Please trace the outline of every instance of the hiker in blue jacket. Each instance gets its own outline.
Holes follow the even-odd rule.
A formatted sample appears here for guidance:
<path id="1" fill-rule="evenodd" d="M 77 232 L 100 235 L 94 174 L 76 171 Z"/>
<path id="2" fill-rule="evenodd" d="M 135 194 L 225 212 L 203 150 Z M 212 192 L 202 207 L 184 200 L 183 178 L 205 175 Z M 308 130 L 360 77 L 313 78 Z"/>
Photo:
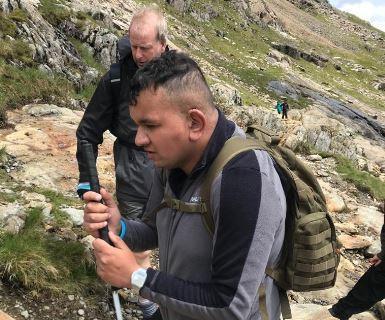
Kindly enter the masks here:
<path id="1" fill-rule="evenodd" d="M 154 166 L 142 148 L 135 145 L 135 138 L 137 126 L 130 116 L 128 106 L 125 89 L 137 70 L 166 50 L 166 39 L 167 25 L 163 14 L 155 7 L 150 6 L 140 10 L 133 15 L 129 28 L 128 37 L 119 41 L 118 46 L 120 58 L 119 63 L 112 65 L 110 70 L 101 79 L 78 127 L 76 134 L 78 142 L 77 157 L 79 169 L 79 183 L 77 191 L 80 197 L 90 188 L 88 180 L 86 165 L 81 154 L 80 141 L 85 140 L 93 144 L 96 158 L 98 154 L 98 145 L 103 142 L 103 134 L 107 129 L 116 137 L 113 150 L 115 164 L 116 184 L 116 195 L 120 212 L 127 218 L 137 218 L 141 216 L 148 199 L 153 179 Z M 142 300 L 140 302 L 145 317 L 156 310 L 155 305 Z M 145 266 L 150 266 L 149 251 L 136 256 L 142 260 Z"/>
<path id="2" fill-rule="evenodd" d="M 270 319 L 280 319 L 280 303 L 278 289 L 273 280 L 265 274 L 266 267 L 275 267 L 279 261 L 285 232 L 286 200 L 279 176 L 268 153 L 261 150 L 244 151 L 229 162 L 215 179 L 211 188 L 210 206 L 214 220 L 214 234 L 208 232 L 201 215 L 184 211 L 185 206 L 201 206 L 200 188 L 207 171 L 226 141 L 233 136 L 245 137 L 245 133 L 215 107 L 212 96 L 202 72 L 196 63 L 185 54 L 171 51 L 150 62 L 136 73 L 128 90 L 131 116 L 138 125 L 135 143 L 143 148 L 158 168 L 164 168 L 157 172 L 145 214 L 141 221 L 130 221 L 122 217 L 111 195 L 103 188 L 100 194 L 88 191 L 83 198 L 88 202 L 84 210 L 84 227 L 91 235 L 98 236 L 97 229 L 108 225 L 115 248 L 98 238 L 93 242 L 98 273 L 103 280 L 117 287 L 132 287 L 138 289 L 141 296 L 158 303 L 164 320 L 224 320 L 260 320 L 262 313 Z M 157 248 L 159 252 L 160 270 L 139 267 L 132 252 Z M 168 197 L 172 197 L 171 206 L 162 202 Z M 103 197 L 105 204 L 97 203 Z"/>
<path id="3" fill-rule="evenodd" d="M 279 115 L 280 113 L 281 115 L 282 109 L 282 103 L 279 99 L 276 104 L 276 109 Z"/>

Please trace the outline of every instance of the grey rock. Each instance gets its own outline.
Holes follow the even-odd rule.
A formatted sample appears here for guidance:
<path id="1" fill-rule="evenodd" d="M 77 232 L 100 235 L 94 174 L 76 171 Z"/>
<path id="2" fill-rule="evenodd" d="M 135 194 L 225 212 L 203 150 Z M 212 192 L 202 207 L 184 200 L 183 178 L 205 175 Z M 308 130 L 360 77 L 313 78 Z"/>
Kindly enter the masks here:
<path id="1" fill-rule="evenodd" d="M 213 85 L 212 84 L 211 89 L 217 102 L 221 105 L 232 106 L 241 106 L 242 104 L 242 99 L 238 90 L 233 87 L 232 86 L 219 83 L 217 83 Z"/>
<path id="2" fill-rule="evenodd" d="M 316 154 L 314 155 L 309 155 L 307 158 L 307 160 L 314 162 L 319 161 L 323 160 L 322 159 L 322 157 L 320 155 Z"/>
<path id="3" fill-rule="evenodd" d="M 380 252 L 381 252 L 381 243 L 380 239 L 377 239 L 366 249 L 365 253 L 370 256 L 373 256 Z"/>
<path id="4" fill-rule="evenodd" d="M 379 82 L 381 83 L 376 83 L 374 87 L 378 90 L 385 91 L 385 82 Z"/>
<path id="5" fill-rule="evenodd" d="M 73 208 L 61 208 L 61 210 L 68 214 L 68 215 L 76 227 L 77 226 L 81 226 L 83 223 L 83 210 L 81 210 Z"/>
<path id="6" fill-rule="evenodd" d="M 299 59 L 301 58 L 309 62 L 311 62 L 317 65 L 317 66 L 324 67 L 325 63 L 329 61 L 329 58 L 313 53 L 309 53 L 302 51 L 299 49 L 291 45 L 287 44 L 281 44 L 273 42 L 271 45 L 273 48 L 285 54 L 286 54 L 295 59 Z"/>
<path id="7" fill-rule="evenodd" d="M 86 312 L 82 309 L 79 309 L 77 312 L 78 315 L 83 316 L 85 313 Z"/>
<path id="8" fill-rule="evenodd" d="M 3 229 L 8 232 L 12 234 L 18 234 L 24 226 L 26 221 L 17 216 L 13 215 L 12 216 L 8 216 L 4 221 Z"/>
<path id="9" fill-rule="evenodd" d="M 23 107 L 23 111 L 25 111 L 30 115 L 35 117 L 48 116 L 52 115 L 54 116 L 62 114 L 61 109 L 61 108 L 55 105 L 49 104 L 31 104 Z"/>
<path id="10" fill-rule="evenodd" d="M 0 206 L 0 227 L 9 232 L 13 234 L 18 234 L 23 227 L 24 227 L 26 215 L 24 208 L 20 205 L 16 203 L 16 204 L 11 203 L 9 204 Z"/>

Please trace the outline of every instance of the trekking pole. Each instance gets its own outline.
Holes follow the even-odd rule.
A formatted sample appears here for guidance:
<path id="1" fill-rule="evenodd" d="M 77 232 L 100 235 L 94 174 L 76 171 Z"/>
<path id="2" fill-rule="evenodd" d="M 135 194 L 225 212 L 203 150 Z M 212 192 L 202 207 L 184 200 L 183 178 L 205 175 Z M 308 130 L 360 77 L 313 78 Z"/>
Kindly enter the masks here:
<path id="1" fill-rule="evenodd" d="M 83 140 L 80 142 L 81 146 L 81 152 L 83 159 L 85 162 L 88 170 L 88 174 L 90 185 L 90 190 L 95 192 L 100 193 L 100 188 L 94 153 L 92 144 L 87 141 Z M 112 294 L 115 311 L 117 320 L 123 320 L 122 313 L 118 291 L 120 289 L 112 287 Z M 108 225 L 99 230 L 100 237 L 109 244 L 113 247 L 113 244 L 108 235 Z M 103 199 L 99 202 L 103 203 Z"/>

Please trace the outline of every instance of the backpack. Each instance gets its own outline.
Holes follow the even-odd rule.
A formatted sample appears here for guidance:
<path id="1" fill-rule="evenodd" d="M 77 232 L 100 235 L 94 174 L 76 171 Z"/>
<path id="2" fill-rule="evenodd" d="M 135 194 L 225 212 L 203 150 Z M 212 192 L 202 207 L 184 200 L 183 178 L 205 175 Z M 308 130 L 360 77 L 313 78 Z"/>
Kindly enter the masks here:
<path id="1" fill-rule="evenodd" d="M 131 53 L 131 45 L 128 36 L 124 36 L 117 42 L 117 50 L 118 62 L 111 64 L 109 72 L 110 76 L 110 81 L 112 93 L 113 105 L 117 107 L 121 92 L 121 66 L 123 61 L 125 57 Z"/>
<path id="2" fill-rule="evenodd" d="M 277 144 L 281 140 L 267 130 L 260 127 L 255 126 L 248 129 L 247 133 L 252 137 L 247 139 L 235 137 L 228 140 L 210 167 L 202 186 L 201 192 L 202 204 L 188 203 L 165 196 L 164 202 L 166 206 L 173 208 L 178 207 L 188 213 L 200 213 L 207 229 L 212 235 L 214 231 L 214 223 L 212 214 L 210 210 L 210 189 L 215 178 L 229 161 L 238 154 L 247 150 L 266 150 L 274 161 L 276 169 L 279 175 L 285 192 L 287 203 L 287 208 L 284 243 L 280 262 L 275 269 L 266 268 L 266 274 L 273 278 L 280 289 L 280 296 L 283 319 L 291 319 L 291 312 L 286 290 L 301 291 L 312 291 L 325 289 L 334 286 L 339 262 L 339 247 L 333 222 L 327 211 L 325 198 L 320 186 L 312 172 L 295 155 L 292 151 Z M 268 319 L 266 309 L 261 307 L 262 319 Z"/>
<path id="3" fill-rule="evenodd" d="M 278 114 L 281 114 L 283 107 L 283 103 L 282 102 L 278 102 L 276 106 L 276 107 Z"/>

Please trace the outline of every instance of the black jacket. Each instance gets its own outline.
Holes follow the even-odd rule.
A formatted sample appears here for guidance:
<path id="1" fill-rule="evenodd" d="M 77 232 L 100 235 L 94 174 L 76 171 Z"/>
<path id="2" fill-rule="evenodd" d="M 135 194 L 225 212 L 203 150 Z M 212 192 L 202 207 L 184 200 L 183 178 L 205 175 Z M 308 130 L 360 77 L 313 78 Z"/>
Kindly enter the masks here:
<path id="1" fill-rule="evenodd" d="M 120 94 L 119 98 L 114 100 L 111 82 L 110 70 L 101 79 L 86 109 L 76 132 L 76 136 L 78 141 L 78 146 L 76 156 L 78 161 L 79 173 L 79 182 L 83 182 L 88 181 L 86 168 L 80 152 L 79 144 L 81 140 L 85 140 L 93 144 L 95 156 L 97 158 L 97 146 L 103 142 L 103 134 L 107 129 L 115 136 L 121 144 L 128 144 L 135 148 L 134 142 L 137 129 L 136 125 L 130 116 L 127 102 L 124 94 Z M 121 62 L 121 88 L 127 87 L 128 83 L 135 73 L 138 68 L 135 63 L 130 53 Z"/>

